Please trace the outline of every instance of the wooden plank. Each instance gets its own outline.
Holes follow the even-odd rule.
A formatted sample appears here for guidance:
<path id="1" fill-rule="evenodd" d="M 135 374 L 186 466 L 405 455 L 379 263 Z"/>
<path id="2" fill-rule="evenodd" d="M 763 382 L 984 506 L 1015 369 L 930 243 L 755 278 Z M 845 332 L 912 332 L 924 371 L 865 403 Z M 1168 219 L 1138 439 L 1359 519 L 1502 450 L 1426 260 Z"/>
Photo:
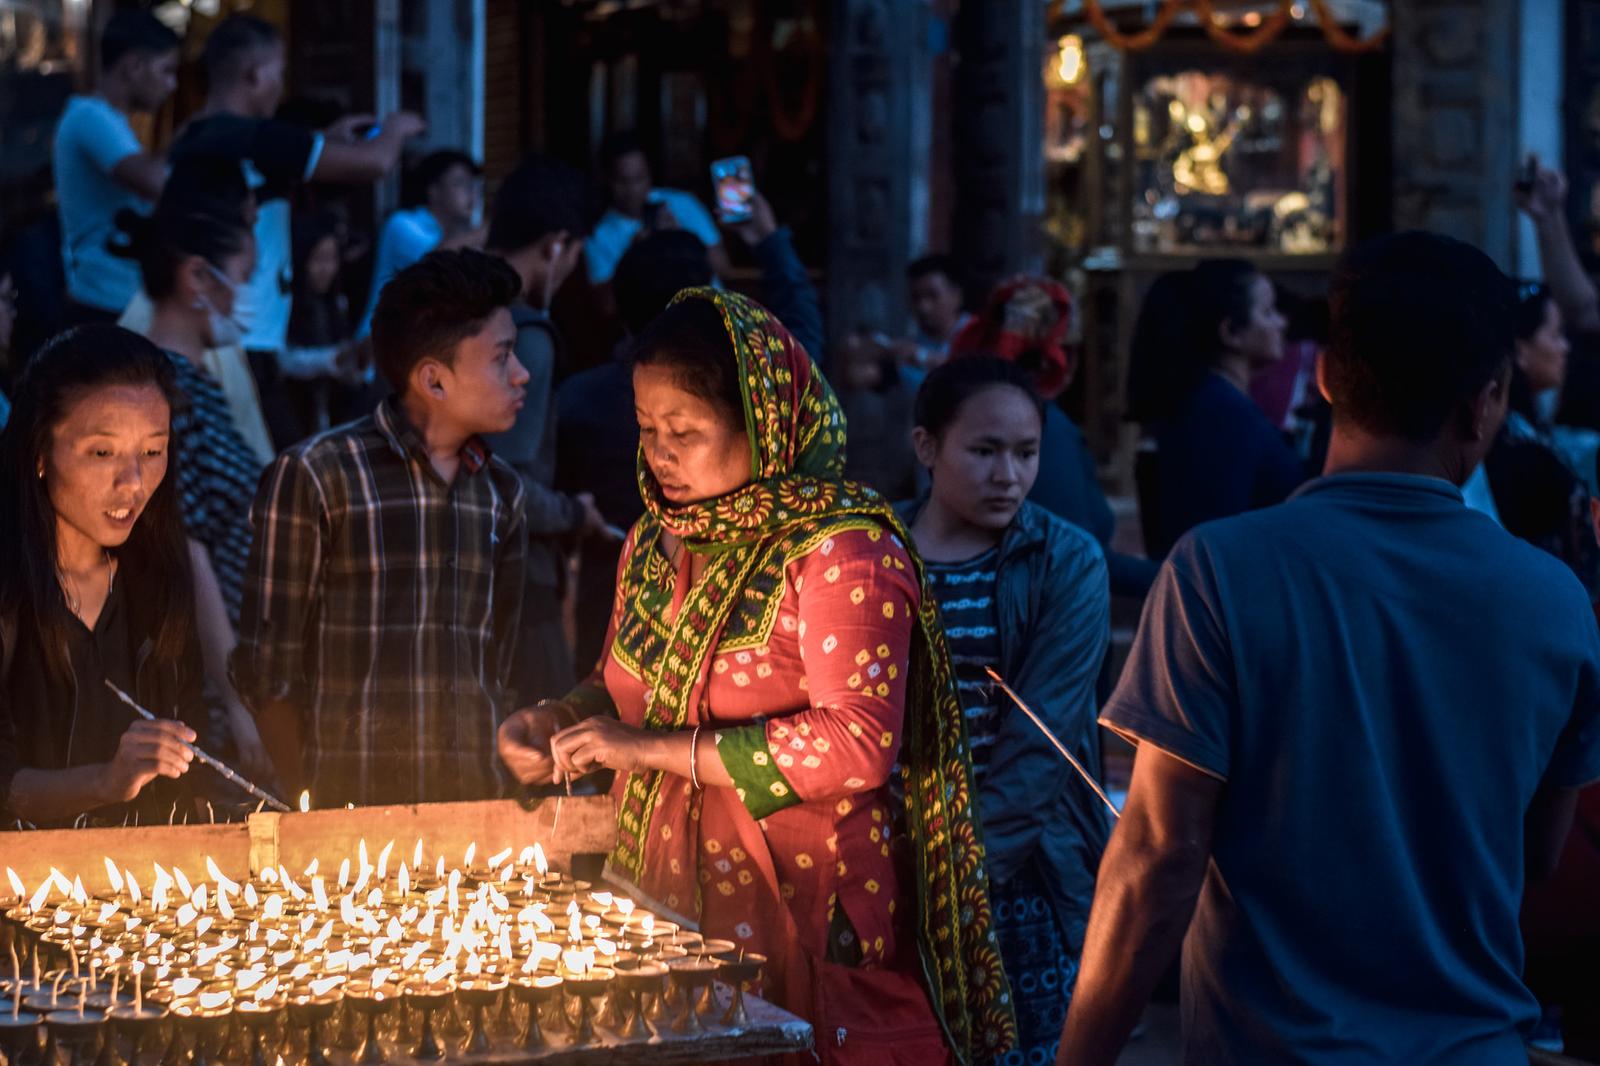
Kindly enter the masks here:
<path id="1" fill-rule="evenodd" d="M 234 824 L 47 830 L 0 833 L 0 865 L 13 868 L 31 892 L 47 877 L 52 866 L 70 879 L 80 875 L 88 892 L 106 892 L 111 888 L 104 860 L 108 856 L 123 870 L 132 870 L 145 890 L 151 888 L 154 862 L 170 869 L 175 865 L 194 877 L 205 877 L 207 856 L 229 877 L 240 878 L 248 872 L 249 838 L 245 825 Z M 9 894 L 9 887 L 0 883 L 0 894 Z"/>
<path id="2" fill-rule="evenodd" d="M 438 855 L 444 854 L 447 868 L 461 866 L 467 846 L 476 844 L 475 863 L 483 867 L 488 857 L 510 847 L 514 856 L 538 841 L 553 866 L 566 870 L 574 853 L 608 853 L 615 843 L 616 817 L 610 796 L 578 796 L 543 799 L 529 811 L 510 800 L 361 808 L 276 815 L 278 862 L 293 873 L 305 869 L 315 857 L 324 869 L 336 870 L 341 859 L 354 857 L 363 839 L 374 864 L 381 849 L 392 839 L 391 872 L 403 860 L 410 864 L 417 839 L 423 842 L 425 866 L 432 869 Z"/>
<path id="3" fill-rule="evenodd" d="M 297 874 L 317 858 L 323 868 L 336 870 L 342 858 L 355 858 L 360 842 L 365 839 L 372 862 L 388 841 L 395 841 L 391 870 L 412 857 L 416 839 L 422 840 L 430 869 L 441 853 L 449 867 L 460 866 L 468 844 L 477 843 L 476 860 L 480 867 L 490 856 L 510 846 L 514 855 L 538 841 L 555 869 L 569 869 L 572 854 L 609 853 L 616 839 L 615 809 L 609 795 L 546 798 L 528 811 L 512 800 L 343 809 L 290 814 L 252 814 L 247 823 L 16 832 L 0 833 L 0 865 L 14 868 L 31 892 L 55 867 L 70 879 L 80 875 L 91 893 L 110 888 L 103 858 L 110 856 L 120 868 L 133 870 L 143 886 L 149 888 L 153 863 L 180 867 L 193 878 L 204 877 L 209 856 L 226 876 L 239 880 L 268 865 L 280 865 Z"/>

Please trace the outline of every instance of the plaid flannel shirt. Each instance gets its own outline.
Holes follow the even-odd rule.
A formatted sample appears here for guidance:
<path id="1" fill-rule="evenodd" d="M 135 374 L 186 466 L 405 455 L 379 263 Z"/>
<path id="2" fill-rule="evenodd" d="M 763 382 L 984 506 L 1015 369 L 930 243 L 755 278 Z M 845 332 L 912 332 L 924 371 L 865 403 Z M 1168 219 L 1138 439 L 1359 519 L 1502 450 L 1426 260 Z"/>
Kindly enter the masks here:
<path id="1" fill-rule="evenodd" d="M 255 533 L 245 585 L 240 640 L 231 664 L 238 691 L 253 708 L 285 699 L 300 712 L 307 779 L 320 806 L 335 803 L 377 804 L 487 798 L 503 785 L 494 742 L 498 723 L 515 707 L 509 681 L 521 606 L 526 541 L 523 488 L 516 474 L 475 439 L 467 443 L 455 481 L 446 485 L 431 465 L 420 436 L 390 399 L 367 418 L 313 437 L 280 455 L 263 477 L 252 511 Z"/>

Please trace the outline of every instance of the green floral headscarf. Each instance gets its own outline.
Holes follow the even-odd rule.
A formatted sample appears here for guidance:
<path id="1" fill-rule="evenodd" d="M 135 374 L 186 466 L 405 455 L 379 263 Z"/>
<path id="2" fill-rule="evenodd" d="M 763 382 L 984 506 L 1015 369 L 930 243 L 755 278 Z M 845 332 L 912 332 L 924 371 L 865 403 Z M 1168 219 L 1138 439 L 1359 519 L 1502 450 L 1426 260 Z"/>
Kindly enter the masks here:
<path id="1" fill-rule="evenodd" d="M 653 687 L 644 726 L 660 731 L 684 729 L 720 642 L 759 625 L 739 609 L 748 589 L 781 590 L 790 546 L 844 521 L 893 533 L 910 549 L 910 538 L 887 502 L 870 488 L 844 480 L 845 421 L 839 402 L 807 354 L 770 312 L 740 295 L 700 287 L 684 291 L 673 301 L 708 300 L 719 310 L 735 354 L 752 454 L 752 481 L 723 497 L 678 507 L 666 501 L 640 453 L 639 482 L 647 513 L 635 531 L 632 552 L 623 565 L 620 595 L 638 604 L 618 624 L 616 651 L 638 665 Z M 901 762 L 916 909 L 914 924 L 922 967 L 953 1048 L 963 1060 L 992 1057 L 1015 1042 L 1015 1018 L 994 935 L 964 723 L 933 593 L 913 552 L 922 594 L 912 645 Z M 651 832 L 660 801 L 661 774 L 630 774 L 619 814 L 619 843 L 611 862 L 636 883 L 648 884 L 647 871 L 664 869 L 685 836 Z M 712 559 L 669 630 L 661 620 L 670 614 L 671 581 L 651 580 L 663 562 L 655 546 L 665 530 Z"/>

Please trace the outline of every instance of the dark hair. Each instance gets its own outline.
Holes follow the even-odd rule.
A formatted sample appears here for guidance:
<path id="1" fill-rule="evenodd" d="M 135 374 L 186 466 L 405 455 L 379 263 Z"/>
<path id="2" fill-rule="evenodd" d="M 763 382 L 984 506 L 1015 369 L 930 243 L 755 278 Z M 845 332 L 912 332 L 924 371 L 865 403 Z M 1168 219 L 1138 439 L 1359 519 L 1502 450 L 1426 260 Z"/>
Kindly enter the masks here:
<path id="1" fill-rule="evenodd" d="M 1522 282 L 1517 284 L 1517 302 L 1515 311 L 1514 332 L 1517 341 L 1529 342 L 1544 326 L 1548 307 L 1555 300 L 1550 290 L 1541 283 Z M 1524 369 L 1513 359 L 1509 396 L 1509 407 L 1532 421 L 1538 421 L 1534 391 Z"/>
<path id="2" fill-rule="evenodd" d="M 173 409 L 184 403 L 171 360 L 145 338 L 112 324 L 80 325 L 56 337 L 32 358 L 17 381 L 12 415 L 0 437 L 0 541 L 8 546 L 0 555 L 0 615 L 16 620 L 22 630 L 35 633 L 51 674 L 64 681 L 72 673 L 67 651 L 67 607 L 57 574 L 56 519 L 46 483 L 36 472 L 52 444 L 52 432 L 74 400 L 89 391 L 108 386 L 157 386 Z M 126 542 L 114 552 L 124 572 L 149 577 L 139 585 L 140 609 L 155 621 L 154 665 L 176 667 L 194 639 L 195 617 L 187 539 L 178 496 L 177 441 L 170 441 L 167 474 L 153 492 Z"/>
<path id="3" fill-rule="evenodd" d="M 117 213 L 117 226 L 128 236 L 127 254 L 139 263 L 144 290 L 152 301 L 160 301 L 170 296 L 176 287 L 178 272 L 185 260 L 198 256 L 220 271 L 225 260 L 248 247 L 252 235 L 242 213 L 210 210 L 221 206 L 200 204 L 190 208 L 165 192 L 155 211 L 147 217 L 125 208 Z"/>
<path id="4" fill-rule="evenodd" d="M 581 175 L 570 166 L 547 156 L 533 155 L 525 159 L 501 184 L 494 197 L 486 244 L 490 250 L 512 253 L 530 247 L 551 233 L 568 232 L 575 240 L 589 231 L 589 193 Z"/>
<path id="5" fill-rule="evenodd" d="M 634 341 L 628 352 L 632 366 L 659 366 L 670 370 L 683 390 L 706 401 L 736 425 L 745 425 L 744 405 L 733 347 L 720 311 L 710 300 L 688 299 L 671 305 L 654 319 Z"/>
<path id="6" fill-rule="evenodd" d="M 612 132 L 605 137 L 600 147 L 599 158 L 602 174 L 609 176 L 616 163 L 622 157 L 636 152 L 645 155 L 648 164 L 649 158 L 643 141 L 634 129 L 620 129 Z"/>
<path id="7" fill-rule="evenodd" d="M 1254 312 L 1253 286 L 1262 273 L 1255 264 L 1243 259 L 1209 259 L 1199 263 L 1191 272 L 1189 304 L 1191 347 L 1196 358 L 1204 360 L 1204 367 L 1210 369 L 1226 354 L 1226 346 L 1221 336 L 1222 327 L 1226 324 L 1242 330 L 1250 321 Z"/>
<path id="8" fill-rule="evenodd" d="M 211 31 L 203 47 L 201 61 L 209 86 L 216 87 L 237 77 L 245 63 L 254 53 L 281 43 L 283 38 L 280 30 L 270 22 L 254 16 L 235 14 L 226 18 Z"/>
<path id="9" fill-rule="evenodd" d="M 407 201 L 413 205 L 425 205 L 432 187 L 453 168 L 459 166 L 465 168 L 471 176 L 477 177 L 482 175 L 482 166 L 467 153 L 454 149 L 440 149 L 427 154 L 410 167 L 407 177 L 408 194 Z"/>
<path id="10" fill-rule="evenodd" d="M 138 54 L 159 55 L 178 49 L 181 45 L 181 38 L 152 14 L 139 10 L 124 9 L 114 13 L 106 24 L 100 39 L 100 65 L 103 70 L 111 70 L 125 56 Z"/>
<path id="11" fill-rule="evenodd" d="M 344 220 L 338 212 L 327 208 L 297 213 L 292 219 L 293 295 L 288 333 L 291 344 L 309 347 L 337 344 L 347 340 L 351 334 L 346 297 L 337 284 L 329 293 L 314 293 L 310 286 L 310 273 L 305 267 L 313 251 L 326 239 L 340 240 Z"/>
<path id="12" fill-rule="evenodd" d="M 961 271 L 955 258 L 949 254 L 937 253 L 923 256 L 911 262 L 907 268 L 907 281 L 914 282 L 932 274 L 943 274 L 957 289 L 964 290 Z"/>
<path id="13" fill-rule="evenodd" d="M 434 251 L 395 275 L 383 286 L 372 319 L 372 340 L 376 364 L 396 393 L 404 394 L 412 370 L 427 357 L 450 365 L 457 343 L 477 332 L 494 311 L 511 306 L 521 294 L 520 277 L 502 258 L 472 250 Z"/>
<path id="14" fill-rule="evenodd" d="M 1532 440 L 1518 441 L 1501 440 L 1484 462 L 1503 527 L 1512 534 L 1572 564 L 1582 533 L 1585 508 L 1579 504 L 1588 497 L 1581 481 L 1547 446 Z"/>
<path id="15" fill-rule="evenodd" d="M 639 335 L 665 308 L 681 289 L 711 284 L 713 273 L 706 247 L 696 236 L 684 229 L 652 231 L 634 242 L 619 260 L 613 279 L 613 289 L 624 325 L 631 334 Z"/>
<path id="16" fill-rule="evenodd" d="M 1145 294 L 1134 323 L 1129 352 L 1126 416 L 1131 421 L 1149 423 L 1171 416 L 1203 378 L 1205 367 L 1191 358 L 1189 327 L 1190 315 L 1189 308 L 1192 275 L 1186 271 L 1171 271 L 1155 277 Z"/>
<path id="17" fill-rule="evenodd" d="M 1325 380 L 1332 400 L 1335 421 L 1346 420 L 1369 433 L 1424 443 L 1439 434 L 1456 409 L 1504 371 L 1514 346 L 1514 293 L 1511 283 L 1482 251 L 1449 237 L 1415 231 L 1378 238 L 1348 253 L 1334 273 L 1330 288 L 1331 337 L 1324 361 Z"/>
<path id="18" fill-rule="evenodd" d="M 941 435 L 958 416 L 961 408 L 967 401 L 984 390 L 998 386 L 1014 387 L 1022 392 L 1038 411 L 1042 427 L 1046 404 L 1034 385 L 1035 376 L 1022 366 L 994 356 L 977 355 L 951 360 L 934 369 L 924 381 L 917 394 L 914 407 L 914 424 L 937 437 Z"/>

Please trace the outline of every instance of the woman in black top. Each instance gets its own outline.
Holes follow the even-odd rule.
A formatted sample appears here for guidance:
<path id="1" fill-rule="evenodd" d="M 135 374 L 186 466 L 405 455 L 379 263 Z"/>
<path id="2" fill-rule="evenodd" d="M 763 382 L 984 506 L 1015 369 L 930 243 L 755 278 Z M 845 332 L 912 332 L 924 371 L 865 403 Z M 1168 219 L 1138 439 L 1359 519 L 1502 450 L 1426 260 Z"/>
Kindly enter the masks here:
<path id="1" fill-rule="evenodd" d="M 161 351 L 135 334 L 111 325 L 89 325 L 62 334 L 31 361 L 18 384 L 13 415 L 0 439 L 0 589 L 0 809 L 6 823 L 69 824 L 85 813 L 97 822 L 183 820 L 192 811 L 186 781 L 195 724 L 203 712 L 189 556 L 171 469 L 171 413 L 179 395 L 171 363 Z M 139 718 L 107 689 L 109 679 L 162 719 L 153 723 Z"/>

